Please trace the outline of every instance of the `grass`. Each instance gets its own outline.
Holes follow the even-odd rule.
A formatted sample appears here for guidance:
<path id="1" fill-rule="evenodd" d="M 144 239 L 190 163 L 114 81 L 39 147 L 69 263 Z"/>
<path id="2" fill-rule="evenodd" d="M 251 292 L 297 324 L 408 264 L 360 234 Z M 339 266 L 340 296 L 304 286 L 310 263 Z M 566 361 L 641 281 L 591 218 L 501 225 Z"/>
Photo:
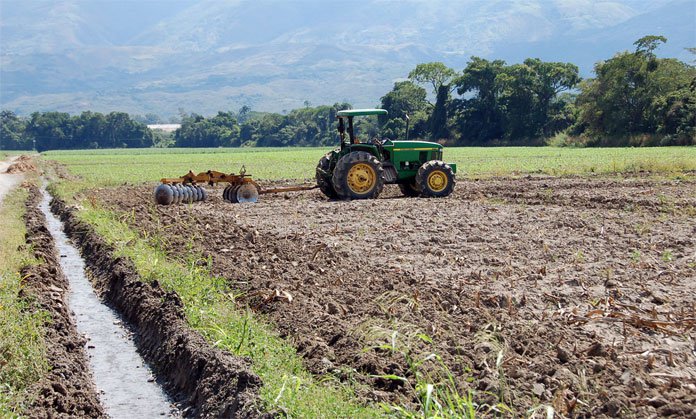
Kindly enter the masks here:
<path id="1" fill-rule="evenodd" d="M 272 327 L 235 301 L 234 290 L 229 288 L 225 279 L 213 276 L 210 271 L 210 262 L 192 253 L 185 253 L 185 260 L 179 261 L 168 259 L 165 251 L 157 246 L 158 238 L 143 239 L 115 214 L 101 208 L 95 203 L 84 200 L 78 217 L 90 224 L 109 243 L 115 246 L 118 256 L 126 257 L 133 261 L 137 270 L 145 281 L 158 281 L 165 289 L 175 291 L 182 300 L 188 322 L 192 328 L 199 331 L 214 345 L 237 355 L 252 358 L 252 369 L 264 380 L 260 396 L 267 410 L 281 412 L 292 417 L 374 417 L 379 415 L 379 409 L 363 406 L 355 401 L 354 388 L 348 385 L 322 383 L 306 371 L 299 356 L 291 345 L 279 337 Z"/>
<path id="2" fill-rule="evenodd" d="M 389 353 L 403 359 L 407 368 L 406 377 L 393 374 L 372 376 L 387 381 L 398 381 L 417 403 L 417 410 L 412 410 L 400 405 L 381 403 L 382 407 L 387 414 L 405 419 L 426 418 L 447 418 L 452 417 L 472 419 L 479 413 L 488 414 L 501 411 L 498 406 L 491 406 L 477 402 L 475 392 L 461 387 L 450 370 L 437 353 L 433 352 L 433 339 L 408 324 L 398 322 L 394 318 L 387 327 L 369 321 L 359 327 L 357 331 L 363 335 L 363 339 L 367 344 L 363 351 L 372 351 L 377 350 L 382 353 Z"/>
<path id="3" fill-rule="evenodd" d="M 10 157 L 22 155 L 28 155 L 35 154 L 35 151 L 31 150 L 3 150 L 1 151 L 0 152 L 0 161 Z"/>
<path id="4" fill-rule="evenodd" d="M 197 173 L 211 169 L 226 172 L 239 173 L 241 166 L 245 166 L 248 173 L 259 179 L 297 179 L 314 178 L 315 167 L 321 155 L 329 150 L 318 148 L 240 148 L 236 149 L 151 149 L 117 150 L 52 151 L 44 154 L 45 158 L 58 161 L 69 166 L 72 173 L 84 178 L 86 182 L 102 186 L 117 186 L 127 182 L 138 183 L 144 181 L 159 181 L 160 178 L 181 176 L 191 170 Z"/>
<path id="5" fill-rule="evenodd" d="M 24 243 L 25 226 L 22 217 L 24 213 L 24 202 L 27 196 L 26 190 L 18 188 L 5 196 L 0 208 L 0 236 L 2 240 L 0 244 L 0 417 L 14 417 L 19 415 L 28 401 L 26 392 L 29 386 L 40 379 L 48 370 L 45 354 L 45 344 L 41 330 L 48 314 L 31 309 L 31 302 L 19 297 L 19 293 L 22 287 L 19 270 L 22 265 L 36 262 L 28 249 L 20 248 Z"/>
<path id="6" fill-rule="evenodd" d="M 82 177 L 88 183 L 98 186 L 116 186 L 128 182 L 157 181 L 162 178 L 180 176 L 191 170 L 197 172 L 211 169 L 226 172 L 238 172 L 242 165 L 257 179 L 313 179 L 316 165 L 319 159 L 328 149 L 322 148 L 249 148 L 219 149 L 127 149 L 105 150 L 53 151 L 42 154 L 48 159 L 56 160 L 70 167 L 71 172 Z M 544 147 L 525 147 L 491 148 L 474 147 L 470 148 L 445 148 L 445 161 L 457 163 L 460 177 L 474 177 L 505 176 L 538 173 L 554 175 L 580 175 L 594 173 L 604 174 L 647 171 L 671 173 L 696 170 L 696 147 L 630 148 L 595 148 L 575 149 Z"/>

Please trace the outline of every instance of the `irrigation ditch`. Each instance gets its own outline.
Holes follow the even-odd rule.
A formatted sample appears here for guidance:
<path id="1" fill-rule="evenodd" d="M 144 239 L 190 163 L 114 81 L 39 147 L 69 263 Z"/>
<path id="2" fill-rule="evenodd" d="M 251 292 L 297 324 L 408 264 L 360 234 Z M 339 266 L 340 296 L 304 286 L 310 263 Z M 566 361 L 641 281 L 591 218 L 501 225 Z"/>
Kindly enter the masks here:
<path id="1" fill-rule="evenodd" d="M 261 380 L 250 370 L 250 361 L 212 347 L 202 336 L 187 325 L 181 301 L 175 293 L 164 291 L 156 281 L 149 283 L 142 281 L 131 262 L 114 254 L 114 250 L 88 225 L 77 218 L 76 211 L 59 199 L 44 196 L 36 185 L 28 185 L 29 196 L 26 202 L 27 243 L 40 263 L 23 268 L 26 298 L 33 300 L 52 317 L 46 326 L 47 357 L 52 371 L 30 390 L 33 400 L 25 413 L 31 417 L 126 417 L 130 415 L 163 415 L 193 417 L 263 417 L 258 396 Z M 88 285 L 73 283 L 72 275 L 83 267 L 67 260 L 76 257 L 70 253 L 66 237 L 59 237 L 60 222 L 67 236 L 81 252 L 91 285 L 103 303 L 115 311 L 121 319 L 112 317 L 89 304 L 87 294 L 92 291 Z M 119 341 L 127 341 L 125 334 L 131 335 L 139 355 L 110 344 L 108 335 Z M 85 310 L 91 311 L 91 330 L 80 326 Z M 141 371 L 132 373 L 116 357 L 125 352 L 126 364 Z M 126 333 L 112 330 L 121 323 L 126 327 Z M 115 396 L 109 386 L 126 392 Z M 100 327 L 104 329 L 104 336 L 98 337 Z M 96 375 L 113 374 L 105 379 Z M 50 198 L 50 209 L 60 221 L 48 212 Z"/>
<path id="2" fill-rule="evenodd" d="M 69 306 L 72 311 L 78 333 L 88 337 L 87 351 L 91 372 L 107 415 L 113 418 L 130 418 L 135 413 L 143 417 L 155 417 L 165 415 L 172 417 L 180 417 L 180 412 L 153 377 L 150 369 L 137 352 L 134 342 L 130 337 L 130 330 L 124 327 L 118 314 L 99 299 L 86 275 L 84 262 L 77 248 L 72 245 L 62 229 L 62 223 L 50 211 L 50 197 L 44 190 L 39 208 L 46 218 L 46 225 L 54 240 L 56 249 L 60 255 L 60 267 L 69 284 Z"/>
<path id="3" fill-rule="evenodd" d="M 29 389 L 32 401 L 24 413 L 29 417 L 70 416 L 75 417 L 106 417 L 105 411 L 99 400 L 96 388 L 89 373 L 88 360 L 85 350 L 86 339 L 78 334 L 68 306 L 68 294 L 69 284 L 60 267 L 54 241 L 46 226 L 46 219 L 38 206 L 41 196 L 38 188 L 31 184 L 26 204 L 25 222 L 26 226 L 26 244 L 32 248 L 34 256 L 41 263 L 26 265 L 20 272 L 23 279 L 23 287 L 19 296 L 35 303 L 33 308 L 45 311 L 51 318 L 45 325 L 46 356 L 51 367 L 50 372 Z"/>

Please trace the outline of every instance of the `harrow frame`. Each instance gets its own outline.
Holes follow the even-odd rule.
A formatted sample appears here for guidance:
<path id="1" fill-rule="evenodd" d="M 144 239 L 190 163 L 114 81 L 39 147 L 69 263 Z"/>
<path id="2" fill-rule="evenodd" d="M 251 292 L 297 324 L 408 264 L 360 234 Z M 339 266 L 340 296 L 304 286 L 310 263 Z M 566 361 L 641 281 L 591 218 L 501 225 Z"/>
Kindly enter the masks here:
<path id="1" fill-rule="evenodd" d="M 161 184 L 155 190 L 155 200 L 158 204 L 167 205 L 175 203 L 201 201 L 207 200 L 207 192 L 199 184 L 207 184 L 212 186 L 218 183 L 228 183 L 223 192 L 223 198 L 227 201 L 234 203 L 251 202 L 257 202 L 259 195 L 316 189 L 319 186 L 298 185 L 294 186 L 262 189 L 259 184 L 254 181 L 243 166 L 239 174 L 232 173 L 228 174 L 218 171 L 210 170 L 196 174 L 192 170 L 180 177 L 174 178 L 161 178 Z"/>

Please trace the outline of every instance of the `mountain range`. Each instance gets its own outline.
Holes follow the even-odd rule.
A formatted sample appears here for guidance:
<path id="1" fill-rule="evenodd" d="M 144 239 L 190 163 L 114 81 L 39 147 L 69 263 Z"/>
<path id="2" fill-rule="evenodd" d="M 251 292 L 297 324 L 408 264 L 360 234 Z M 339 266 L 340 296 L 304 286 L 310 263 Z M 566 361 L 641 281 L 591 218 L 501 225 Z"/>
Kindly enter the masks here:
<path id="1" fill-rule="evenodd" d="M 418 63 L 438 60 L 461 72 L 472 55 L 515 63 L 529 57 L 576 63 L 583 77 L 591 77 L 594 64 L 624 50 L 633 50 L 633 42 L 646 34 L 663 35 L 669 39 L 657 54 L 694 62 L 686 47 L 696 47 L 696 0 L 487 0 L 225 0 L 203 1 L 177 0 L 60 0 L 54 1 L 0 0 L 0 107 L 24 114 L 34 111 L 123 111 L 134 114 L 154 113 L 169 118 L 182 110 L 208 115 L 220 110 L 235 110 L 244 105 L 259 111 L 282 111 L 304 106 L 348 102 L 357 107 L 371 107 Z"/>

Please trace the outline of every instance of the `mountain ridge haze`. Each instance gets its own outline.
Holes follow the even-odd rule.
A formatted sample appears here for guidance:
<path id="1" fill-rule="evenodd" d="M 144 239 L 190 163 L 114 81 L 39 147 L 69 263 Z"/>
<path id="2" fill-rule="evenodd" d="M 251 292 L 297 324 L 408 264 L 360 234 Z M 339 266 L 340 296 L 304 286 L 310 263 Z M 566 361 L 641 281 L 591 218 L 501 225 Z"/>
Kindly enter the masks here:
<path id="1" fill-rule="evenodd" d="M 244 105 L 260 111 L 283 111 L 303 106 L 306 100 L 315 105 L 347 101 L 358 107 L 371 107 L 418 63 L 438 60 L 461 72 L 472 55 L 518 63 L 531 56 L 550 61 L 569 61 L 579 66 L 584 77 L 590 76 L 593 64 L 623 50 L 632 50 L 635 39 L 648 34 L 665 35 L 669 42 L 658 50 L 658 55 L 676 57 L 686 61 L 694 59 L 683 48 L 696 46 L 696 2 L 691 0 L 625 1 L 471 1 L 388 1 L 382 0 L 352 1 L 301 0 L 281 1 L 112 1 L 27 1 L 1 0 L 0 11 L 0 106 L 24 114 L 35 111 L 57 110 L 74 113 L 84 110 L 176 115 L 179 109 L 210 115 L 218 110 L 235 110 Z"/>

